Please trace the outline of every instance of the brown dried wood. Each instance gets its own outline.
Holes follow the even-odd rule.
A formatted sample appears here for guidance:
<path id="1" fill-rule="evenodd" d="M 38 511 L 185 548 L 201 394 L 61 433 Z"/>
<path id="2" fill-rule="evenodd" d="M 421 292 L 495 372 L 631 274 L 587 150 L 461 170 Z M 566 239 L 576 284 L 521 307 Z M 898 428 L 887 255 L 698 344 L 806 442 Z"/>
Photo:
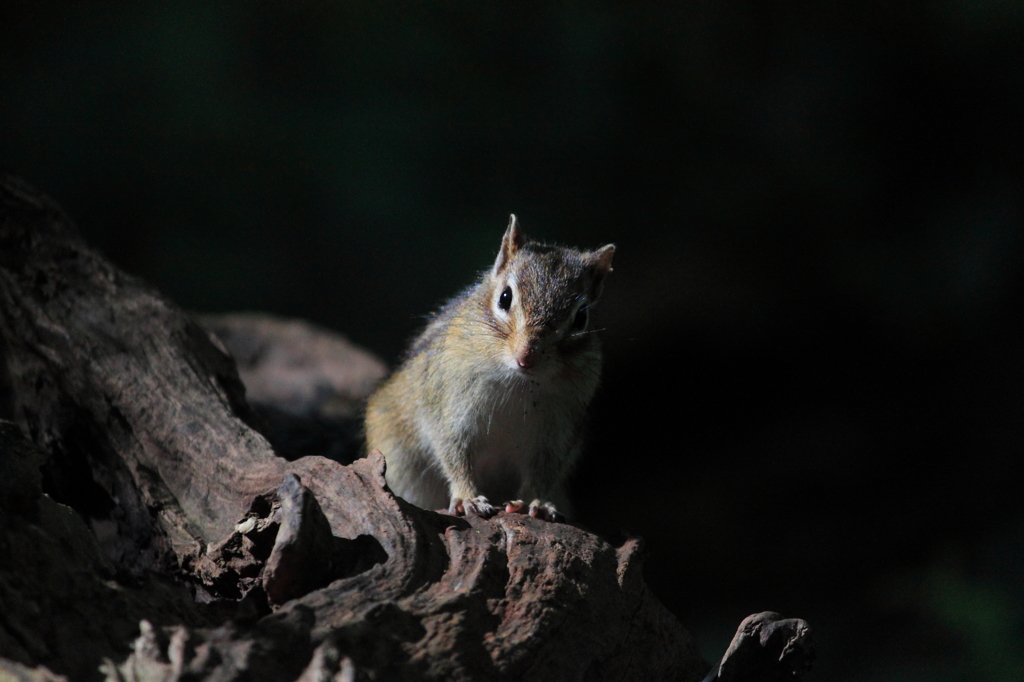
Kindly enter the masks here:
<path id="1" fill-rule="evenodd" d="M 49 670 L 78 679 L 145 680 L 214 679 L 699 680 L 707 670 L 690 636 L 645 587 L 641 575 L 642 548 L 637 539 L 616 547 L 579 528 L 504 513 L 490 520 L 458 518 L 414 507 L 389 493 L 379 452 L 346 466 L 323 456 L 283 458 L 261 433 L 267 420 L 249 405 L 234 362 L 220 340 L 150 287 L 118 270 L 86 245 L 56 204 L 16 178 L 0 175 L 0 417 L 14 422 L 0 429 L 0 473 L 12 473 L 0 511 L 0 543 L 16 549 L 0 562 L 0 671 L 15 671 L 20 679 L 48 679 Z M 373 360 L 351 372 L 363 387 L 337 391 L 351 405 L 382 370 Z M 252 322 L 263 343 L 287 343 L 289 324 Z M 315 347 L 338 348 L 336 338 Z"/>

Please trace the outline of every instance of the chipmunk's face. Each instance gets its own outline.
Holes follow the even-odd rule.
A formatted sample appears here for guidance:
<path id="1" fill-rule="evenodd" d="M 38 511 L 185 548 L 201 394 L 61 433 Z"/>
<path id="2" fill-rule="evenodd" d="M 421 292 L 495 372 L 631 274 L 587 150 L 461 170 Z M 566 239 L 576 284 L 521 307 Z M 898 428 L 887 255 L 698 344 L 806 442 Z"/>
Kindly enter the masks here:
<path id="1" fill-rule="evenodd" d="M 491 313 L 506 342 L 505 363 L 514 373 L 539 377 L 562 370 L 577 355 L 595 349 L 596 342 L 589 328 L 591 307 L 599 300 L 604 278 L 610 270 L 614 246 L 608 245 L 594 252 L 588 252 L 527 242 L 513 216 L 502 243 L 502 248 L 492 272 Z"/>

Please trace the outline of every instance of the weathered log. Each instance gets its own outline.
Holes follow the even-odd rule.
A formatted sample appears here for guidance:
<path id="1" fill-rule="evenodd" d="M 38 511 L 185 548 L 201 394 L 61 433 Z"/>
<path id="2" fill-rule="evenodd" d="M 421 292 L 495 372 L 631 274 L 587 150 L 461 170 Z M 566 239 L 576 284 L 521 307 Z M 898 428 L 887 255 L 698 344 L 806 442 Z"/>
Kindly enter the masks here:
<path id="1" fill-rule="evenodd" d="M 760 682 L 798 682 L 801 676 L 810 670 L 816 657 L 816 650 L 808 623 L 802 619 L 794 618 L 787 619 L 774 612 L 764 612 L 746 617 L 741 623 L 721 662 L 709 673 L 704 682 L 744 682 L 751 679 Z"/>
<path id="2" fill-rule="evenodd" d="M 39 664 L 77 679 L 97 678 L 100 661 L 107 679 L 380 679 L 699 680 L 707 670 L 688 634 L 646 588 L 641 577 L 642 549 L 637 539 L 616 547 L 581 529 L 503 513 L 490 520 L 459 518 L 417 508 L 389 493 L 379 452 L 346 466 L 327 457 L 277 453 L 261 432 L 268 414 L 252 410 L 233 361 L 220 339 L 143 283 L 121 272 L 84 244 L 57 205 L 15 178 L 0 175 L 0 417 L 13 420 L 0 462 L 26 483 L 2 510 L 4 546 L 20 548 L 0 564 L 0 655 L 39 678 Z M 25 556 L 46 567 L 49 583 L 25 579 Z M 75 574 L 60 599 L 47 592 L 62 570 Z M 260 395 L 264 406 L 281 407 L 272 394 L 280 379 Z M 54 510 L 78 520 L 53 525 Z M 91 617 L 66 618 L 91 604 Z M 372 380 L 349 393 L 354 403 Z M 278 343 L 288 335 L 263 326 Z M 43 490 L 81 515 L 39 494 Z"/>
<path id="3" fill-rule="evenodd" d="M 46 455 L 24 437 L 16 424 L 0 421 L 0 471 L 4 494 L 0 498 L 0 657 L 0 679 L 49 679 L 44 669 L 32 666 L 47 666 L 78 681 L 98 677 L 98 665 L 104 657 L 121 658 L 127 654 L 129 642 L 137 636 L 139 619 L 148 619 L 161 625 L 182 624 L 195 627 L 210 622 L 186 589 L 169 577 L 149 573 L 135 580 L 119 575 L 77 512 L 42 495 L 39 465 Z M 15 488 L 21 493 L 16 496 L 7 494 Z"/>
<path id="4" fill-rule="evenodd" d="M 247 399 L 261 420 L 261 429 L 268 437 L 278 455 L 293 460 L 306 455 L 320 455 L 348 464 L 358 457 L 361 446 L 363 406 L 370 392 L 386 373 L 387 368 L 379 359 L 340 336 L 304 321 L 283 319 L 260 313 L 235 313 L 223 315 L 204 315 L 198 318 L 202 325 L 216 334 L 236 361 L 240 377 L 245 386 Z"/>

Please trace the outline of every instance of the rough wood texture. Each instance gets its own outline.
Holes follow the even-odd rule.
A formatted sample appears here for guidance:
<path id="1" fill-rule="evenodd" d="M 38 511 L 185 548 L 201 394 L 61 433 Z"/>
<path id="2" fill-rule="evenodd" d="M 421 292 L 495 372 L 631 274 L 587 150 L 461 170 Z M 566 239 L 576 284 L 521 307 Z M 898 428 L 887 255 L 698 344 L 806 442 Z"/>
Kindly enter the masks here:
<path id="1" fill-rule="evenodd" d="M 0 670 L 22 679 L 50 679 L 48 669 L 78 679 L 143 680 L 443 679 L 448 680 L 700 680 L 707 670 L 688 634 L 643 585 L 639 540 L 617 548 L 578 528 L 504 513 L 489 521 L 451 517 L 411 506 L 387 491 L 379 452 L 346 466 L 325 457 L 280 458 L 257 429 L 264 423 L 248 404 L 235 365 L 219 340 L 148 286 L 122 273 L 84 245 L 56 204 L 16 179 L 0 175 L 0 416 L 14 422 L 0 429 L 0 473 L 11 475 L 0 511 Z"/>
<path id="2" fill-rule="evenodd" d="M 799 680 L 802 675 L 810 671 L 816 656 L 816 650 L 808 623 L 802 619 L 794 618 L 787 619 L 774 612 L 763 612 L 749 616 L 742 621 L 722 660 L 709 674 L 704 682 L 737 682 L 754 679 L 760 682 L 781 682 Z"/>
<path id="3" fill-rule="evenodd" d="M 279 456 L 292 460 L 308 455 L 320 455 L 348 464 L 358 457 L 361 446 L 363 405 L 371 390 L 386 374 L 387 368 L 379 359 L 339 335 L 300 320 L 288 320 L 261 313 L 235 313 L 223 315 L 205 315 L 199 318 L 201 324 L 215 333 L 235 359 L 248 401 L 262 420 L 262 428 Z"/>
<path id="4" fill-rule="evenodd" d="M 28 666 L 45 665 L 78 681 L 98 677 L 97 667 L 103 657 L 122 658 L 127 652 L 127 644 L 137 635 L 140 618 L 166 625 L 178 623 L 195 626 L 208 622 L 185 588 L 169 578 L 151 572 L 137 579 L 118 574 L 79 515 L 70 508 L 42 495 L 39 466 L 46 455 L 24 438 L 18 426 L 0 420 L 0 480 L 4 488 L 0 497 L 0 655 L 9 661 L 0 660 L 0 679 L 47 679 L 43 673 L 13 666 L 15 662 Z M 16 497 L 7 495 L 8 487 L 26 492 Z"/>

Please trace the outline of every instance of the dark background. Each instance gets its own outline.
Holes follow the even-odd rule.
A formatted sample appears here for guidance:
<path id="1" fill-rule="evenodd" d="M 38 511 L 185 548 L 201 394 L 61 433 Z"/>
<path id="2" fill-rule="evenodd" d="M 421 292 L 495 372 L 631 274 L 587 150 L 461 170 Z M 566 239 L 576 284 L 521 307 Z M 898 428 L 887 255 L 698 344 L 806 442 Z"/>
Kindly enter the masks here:
<path id="1" fill-rule="evenodd" d="M 593 411 L 591 446 L 572 486 L 581 521 L 606 534 L 641 533 L 651 551 L 645 573 L 652 588 L 717 659 L 742 616 L 767 608 L 807 619 L 814 625 L 822 659 L 811 680 L 1012 680 L 1024 669 L 1024 503 L 1024 347 L 1019 334 L 1024 286 L 1024 5 L 1018 1 L 920 3 L 558 3 L 526 9 L 506 3 L 184 3 L 160 8 L 125 2 L 6 4 L 0 23 L 0 164 L 58 199 L 91 241 L 127 271 L 141 275 L 185 307 L 198 311 L 265 310 L 326 324 L 392 361 L 429 311 L 491 263 L 511 211 L 534 236 L 575 246 L 619 245 L 597 321 L 606 339 L 605 379 Z"/>

